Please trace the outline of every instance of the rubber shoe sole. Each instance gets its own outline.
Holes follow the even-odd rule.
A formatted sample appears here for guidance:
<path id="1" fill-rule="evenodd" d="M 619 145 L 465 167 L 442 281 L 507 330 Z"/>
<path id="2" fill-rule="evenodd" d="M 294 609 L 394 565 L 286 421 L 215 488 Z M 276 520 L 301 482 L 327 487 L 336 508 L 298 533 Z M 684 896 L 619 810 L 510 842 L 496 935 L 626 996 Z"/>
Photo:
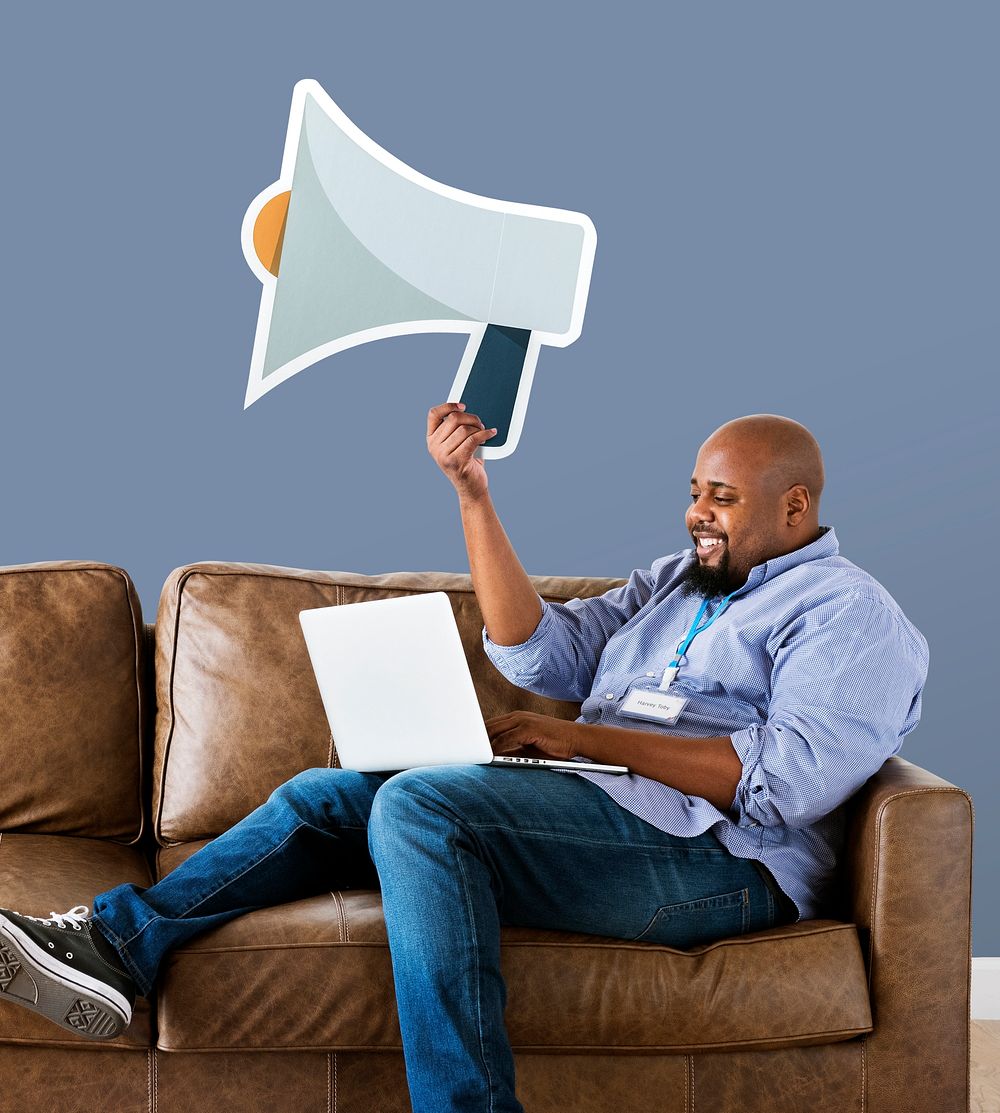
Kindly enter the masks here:
<path id="1" fill-rule="evenodd" d="M 60 964 L 38 948 L 5 916 L 0 913 L 0 1000 L 9 1000 L 36 1012 L 69 1031 L 93 1040 L 111 1040 L 123 1032 L 131 1020 L 131 1009 L 126 1000 L 111 987 Z"/>

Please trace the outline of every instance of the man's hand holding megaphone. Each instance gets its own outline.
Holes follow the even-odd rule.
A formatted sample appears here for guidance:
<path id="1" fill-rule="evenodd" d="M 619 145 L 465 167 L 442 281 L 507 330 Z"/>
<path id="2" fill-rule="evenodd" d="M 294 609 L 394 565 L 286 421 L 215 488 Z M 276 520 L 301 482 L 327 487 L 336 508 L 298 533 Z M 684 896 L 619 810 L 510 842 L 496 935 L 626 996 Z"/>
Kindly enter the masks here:
<path id="1" fill-rule="evenodd" d="M 455 487 L 459 497 L 480 498 L 487 493 L 488 482 L 484 463 L 474 453 L 496 432 L 495 428 L 487 429 L 477 415 L 465 412 L 465 404 L 461 402 L 446 402 L 429 410 L 427 435 L 428 449 L 435 461 Z"/>

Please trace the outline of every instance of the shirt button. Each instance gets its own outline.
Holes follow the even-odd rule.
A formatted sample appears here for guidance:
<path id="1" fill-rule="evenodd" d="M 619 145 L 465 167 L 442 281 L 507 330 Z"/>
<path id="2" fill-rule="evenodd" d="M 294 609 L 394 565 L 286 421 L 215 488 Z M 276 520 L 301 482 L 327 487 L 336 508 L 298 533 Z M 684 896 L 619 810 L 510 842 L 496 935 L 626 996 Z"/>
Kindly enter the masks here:
<path id="1" fill-rule="evenodd" d="M 645 676 L 650 677 L 656 676 L 654 672 L 647 672 Z"/>
<path id="2" fill-rule="evenodd" d="M 610 693 L 606 693 L 605 699 L 612 700 L 616 697 L 614 697 L 614 693 L 608 692 Z"/>

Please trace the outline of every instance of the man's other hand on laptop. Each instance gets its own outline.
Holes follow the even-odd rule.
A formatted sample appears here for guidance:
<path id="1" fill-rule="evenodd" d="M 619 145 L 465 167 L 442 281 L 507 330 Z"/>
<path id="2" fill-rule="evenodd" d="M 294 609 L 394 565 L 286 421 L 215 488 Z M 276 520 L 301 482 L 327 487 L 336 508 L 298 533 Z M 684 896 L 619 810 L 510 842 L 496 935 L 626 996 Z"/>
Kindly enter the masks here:
<path id="1" fill-rule="evenodd" d="M 572 721 L 525 711 L 517 711 L 487 719 L 485 724 L 494 754 L 498 756 L 509 754 L 519 754 L 565 760 L 577 756 L 576 741 L 578 724 Z"/>

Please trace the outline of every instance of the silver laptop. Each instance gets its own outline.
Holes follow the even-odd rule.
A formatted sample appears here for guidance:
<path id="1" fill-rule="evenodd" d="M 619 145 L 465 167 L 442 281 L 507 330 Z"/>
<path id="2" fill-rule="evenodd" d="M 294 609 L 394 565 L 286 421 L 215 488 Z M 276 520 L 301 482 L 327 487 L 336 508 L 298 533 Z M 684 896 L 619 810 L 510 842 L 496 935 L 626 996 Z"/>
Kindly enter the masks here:
<path id="1" fill-rule="evenodd" d="M 303 610 L 299 617 L 340 762 L 343 768 L 360 771 L 393 771 L 422 766 L 457 763 L 500 765 L 513 768 L 565 768 L 628 774 L 628 767 L 511 755 L 494 756 L 448 595 L 440 591 L 403 597 Z"/>

